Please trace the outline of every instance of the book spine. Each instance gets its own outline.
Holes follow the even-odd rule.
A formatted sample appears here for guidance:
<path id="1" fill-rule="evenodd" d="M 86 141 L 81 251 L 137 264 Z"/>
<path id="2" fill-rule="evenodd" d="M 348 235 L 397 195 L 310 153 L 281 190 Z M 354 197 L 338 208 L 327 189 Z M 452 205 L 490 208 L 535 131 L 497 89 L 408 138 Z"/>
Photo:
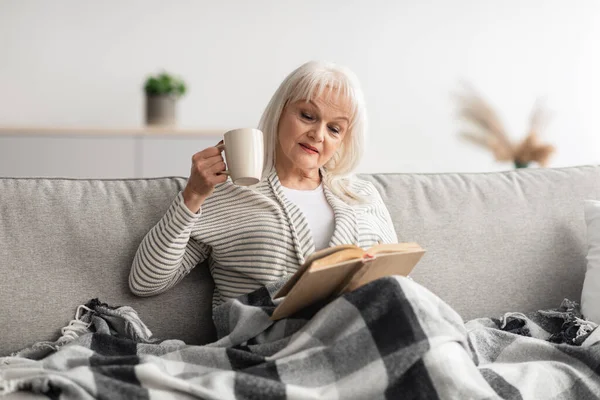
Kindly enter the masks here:
<path id="1" fill-rule="evenodd" d="M 369 261 L 376 257 L 364 257 L 361 263 L 357 265 L 342 283 L 336 291 L 335 294 L 337 296 L 348 292 L 354 290 L 357 282 L 359 282 L 362 277 L 366 272 L 370 263 Z"/>

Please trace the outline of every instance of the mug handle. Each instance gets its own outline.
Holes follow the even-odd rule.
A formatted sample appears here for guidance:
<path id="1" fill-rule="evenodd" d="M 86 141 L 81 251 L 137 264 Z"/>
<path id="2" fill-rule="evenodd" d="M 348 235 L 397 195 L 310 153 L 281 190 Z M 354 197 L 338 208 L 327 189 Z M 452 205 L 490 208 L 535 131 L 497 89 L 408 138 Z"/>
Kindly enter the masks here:
<path id="1" fill-rule="evenodd" d="M 219 142 L 215 147 L 218 149 L 222 152 L 225 148 L 223 141 Z M 228 170 L 223 171 L 219 172 L 219 174 L 227 175 L 229 176 L 230 174 Z"/>

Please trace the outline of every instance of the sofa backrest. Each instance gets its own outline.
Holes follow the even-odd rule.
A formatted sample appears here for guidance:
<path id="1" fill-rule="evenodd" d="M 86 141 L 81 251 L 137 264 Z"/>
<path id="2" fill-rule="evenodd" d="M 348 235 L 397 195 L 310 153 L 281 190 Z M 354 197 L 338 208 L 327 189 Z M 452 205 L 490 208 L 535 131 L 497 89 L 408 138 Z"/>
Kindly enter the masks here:
<path id="1" fill-rule="evenodd" d="M 538 168 L 486 173 L 398 174 L 377 174 L 362 177 L 371 181 L 380 192 L 393 218 L 399 241 L 415 241 L 428 250 L 410 276 L 438 295 L 458 311 L 465 320 L 482 316 L 499 317 L 503 312 L 517 311 L 524 312 L 557 307 L 565 297 L 579 302 L 585 273 L 587 248 L 583 201 L 587 199 L 600 199 L 600 166 L 580 166 L 567 168 L 545 169 Z"/>
<path id="2" fill-rule="evenodd" d="M 139 244 L 147 232 L 164 214 L 176 195 L 185 186 L 185 178 L 173 178 L 113 180 L 87 180 L 40 178 L 0 178 L 0 320 L 0 355 L 4 355 L 41 340 L 56 340 L 60 335 L 60 329 L 74 317 L 77 306 L 95 298 L 110 305 L 131 305 L 157 337 L 182 339 L 188 343 L 199 344 L 213 340 L 215 334 L 211 316 L 212 280 L 207 268 L 196 268 L 175 289 L 154 297 L 146 298 L 137 297 L 130 293 L 127 279 L 132 261 Z"/>
<path id="3" fill-rule="evenodd" d="M 213 284 L 206 267 L 199 266 L 175 288 L 156 297 L 140 298 L 130 294 L 127 283 L 130 266 L 138 245 L 146 233 L 163 216 L 177 192 L 185 186 L 185 178 L 168 178 L 107 180 L 43 178 L 0 178 L 0 356 L 42 340 L 55 340 L 60 334 L 59 329 L 73 318 L 77 306 L 95 297 L 111 305 L 132 305 L 157 337 L 181 339 L 191 344 L 202 344 L 215 339 L 210 308 Z M 579 300 L 584 275 L 586 246 L 583 199 L 600 199 L 600 169 L 596 165 L 558 169 L 533 169 L 504 172 L 464 174 L 373 174 L 360 176 L 374 183 L 390 210 L 400 241 L 417 241 L 428 251 L 411 276 L 450 303 L 466 320 L 478 316 L 496 316 L 505 311 L 525 311 L 558 306 L 563 297 Z"/>

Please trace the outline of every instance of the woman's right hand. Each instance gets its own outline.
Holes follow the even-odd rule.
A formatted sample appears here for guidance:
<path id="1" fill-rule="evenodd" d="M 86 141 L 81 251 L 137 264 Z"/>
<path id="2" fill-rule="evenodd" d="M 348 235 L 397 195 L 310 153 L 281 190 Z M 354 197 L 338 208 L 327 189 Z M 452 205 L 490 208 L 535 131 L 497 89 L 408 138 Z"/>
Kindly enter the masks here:
<path id="1" fill-rule="evenodd" d="M 217 184 L 225 182 L 229 176 L 221 173 L 227 169 L 221 154 L 222 149 L 216 146 L 207 148 L 197 153 L 192 156 L 192 165 L 189 179 L 183 192 L 184 202 L 190 211 L 197 213 L 200 209 L 203 203 L 212 193 Z"/>

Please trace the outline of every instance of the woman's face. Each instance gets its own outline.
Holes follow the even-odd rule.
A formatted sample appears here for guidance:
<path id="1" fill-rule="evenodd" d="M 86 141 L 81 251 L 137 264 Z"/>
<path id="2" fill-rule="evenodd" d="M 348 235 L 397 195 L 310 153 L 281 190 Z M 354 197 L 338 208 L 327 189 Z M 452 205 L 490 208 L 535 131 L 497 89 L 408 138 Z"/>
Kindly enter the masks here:
<path id="1" fill-rule="evenodd" d="M 309 102 L 299 101 L 287 104 L 284 109 L 280 118 L 278 129 L 277 163 L 279 167 L 302 170 L 306 172 L 315 172 L 330 160 L 346 137 L 350 116 L 350 105 L 348 100 L 342 96 L 338 96 L 334 93 L 330 95 L 329 90 L 324 90 L 322 95 Z"/>

